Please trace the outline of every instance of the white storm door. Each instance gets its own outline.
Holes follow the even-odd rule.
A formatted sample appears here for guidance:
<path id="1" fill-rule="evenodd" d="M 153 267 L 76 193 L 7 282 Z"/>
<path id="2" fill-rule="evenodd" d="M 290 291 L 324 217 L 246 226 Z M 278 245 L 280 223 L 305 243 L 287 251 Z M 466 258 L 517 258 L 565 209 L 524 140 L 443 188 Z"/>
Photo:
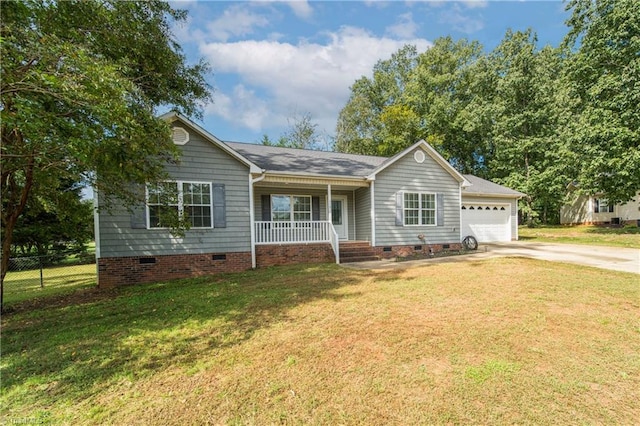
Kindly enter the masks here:
<path id="1" fill-rule="evenodd" d="M 347 196 L 340 196 L 332 195 L 331 204 L 331 211 L 332 223 L 338 235 L 339 239 L 344 240 L 348 239 L 348 235 Z"/>

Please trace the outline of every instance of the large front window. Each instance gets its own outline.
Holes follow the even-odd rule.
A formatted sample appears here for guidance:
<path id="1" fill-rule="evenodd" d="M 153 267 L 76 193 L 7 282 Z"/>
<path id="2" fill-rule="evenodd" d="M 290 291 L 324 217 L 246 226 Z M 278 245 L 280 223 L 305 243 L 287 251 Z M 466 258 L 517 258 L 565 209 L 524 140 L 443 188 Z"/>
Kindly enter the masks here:
<path id="1" fill-rule="evenodd" d="M 404 194 L 403 201 L 404 225 L 408 226 L 419 225 L 436 225 L 436 198 L 435 194 L 425 193 L 412 193 L 406 192 Z"/>
<path id="2" fill-rule="evenodd" d="M 156 185 L 148 185 L 148 198 L 149 228 L 162 228 L 171 227 L 174 221 L 182 217 L 193 228 L 212 228 L 212 196 L 210 183 L 176 181 L 174 182 L 162 182 Z"/>
<path id="3" fill-rule="evenodd" d="M 311 221 L 311 196 L 283 195 L 271 195 L 271 216 L 273 221 Z"/>

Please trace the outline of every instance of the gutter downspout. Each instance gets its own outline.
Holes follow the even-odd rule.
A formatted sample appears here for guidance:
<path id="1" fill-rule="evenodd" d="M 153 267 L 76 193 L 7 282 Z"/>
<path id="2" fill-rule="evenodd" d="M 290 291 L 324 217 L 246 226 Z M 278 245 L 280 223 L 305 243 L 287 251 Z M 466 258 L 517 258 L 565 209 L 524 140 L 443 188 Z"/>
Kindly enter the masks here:
<path id="1" fill-rule="evenodd" d="M 251 173 L 249 173 L 249 204 L 250 226 L 250 237 L 251 255 L 252 269 L 255 269 L 257 265 L 256 260 L 255 237 L 255 215 L 254 208 L 255 204 L 254 199 L 254 184 L 259 182 L 265 178 L 265 174 L 264 173 L 260 176 L 254 179 L 252 177 Z"/>
<path id="2" fill-rule="evenodd" d="M 93 200 L 94 232 L 95 249 L 96 269 L 96 283 L 99 288 L 99 260 L 101 256 L 101 251 L 100 247 L 101 243 L 100 238 L 100 224 L 98 192 L 94 186 L 93 191 Z"/>

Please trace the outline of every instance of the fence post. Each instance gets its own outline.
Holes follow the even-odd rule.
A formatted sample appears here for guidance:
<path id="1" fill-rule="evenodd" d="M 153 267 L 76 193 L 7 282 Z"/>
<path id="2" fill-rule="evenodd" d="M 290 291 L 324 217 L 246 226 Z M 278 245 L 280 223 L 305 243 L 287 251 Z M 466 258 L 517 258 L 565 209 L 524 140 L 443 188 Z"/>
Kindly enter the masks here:
<path id="1" fill-rule="evenodd" d="M 40 283 L 42 289 L 44 287 L 43 282 L 43 267 L 42 256 L 38 256 L 40 272 Z"/>

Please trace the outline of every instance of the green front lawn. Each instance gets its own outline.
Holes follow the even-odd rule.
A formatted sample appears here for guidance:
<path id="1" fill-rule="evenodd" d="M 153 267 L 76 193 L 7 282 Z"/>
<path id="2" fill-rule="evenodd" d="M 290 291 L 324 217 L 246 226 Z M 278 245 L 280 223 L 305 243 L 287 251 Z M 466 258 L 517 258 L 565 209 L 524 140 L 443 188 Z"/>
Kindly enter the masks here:
<path id="1" fill-rule="evenodd" d="M 28 306 L 16 305 L 13 312 L 2 317 L 2 422 L 36 421 L 69 424 L 446 424 L 633 424 L 640 416 L 640 337 L 637 275 L 555 263 L 503 258 L 461 263 L 427 264 L 423 267 L 392 271 L 359 271 L 328 265 L 280 267 L 220 276 L 122 288 L 108 292 L 89 291 Z"/>
<path id="2" fill-rule="evenodd" d="M 544 226 L 533 228 L 529 228 L 525 226 L 519 227 L 519 239 L 526 241 L 563 243 L 611 246 L 633 248 L 640 248 L 640 228 L 635 226 L 617 227 L 619 228 L 599 226 L 580 225 L 578 226 Z"/>

